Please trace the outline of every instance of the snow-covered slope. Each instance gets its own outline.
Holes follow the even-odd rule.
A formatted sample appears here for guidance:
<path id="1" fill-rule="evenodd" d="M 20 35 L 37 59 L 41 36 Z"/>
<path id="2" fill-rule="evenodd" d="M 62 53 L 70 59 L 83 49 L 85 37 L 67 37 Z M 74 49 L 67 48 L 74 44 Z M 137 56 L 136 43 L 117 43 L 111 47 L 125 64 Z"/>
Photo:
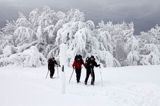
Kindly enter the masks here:
<path id="1" fill-rule="evenodd" d="M 66 93 L 64 94 L 61 93 L 61 82 L 60 78 L 56 77 L 58 72 L 55 73 L 55 79 L 48 79 L 50 78 L 45 79 L 47 71 L 47 66 L 36 68 L 26 68 L 11 66 L 0 68 L 0 106 L 160 106 L 160 66 L 153 66 L 133 67 L 113 68 L 109 68 L 101 69 L 97 68 L 95 69 L 96 77 L 96 81 L 94 86 L 91 86 L 89 81 L 87 86 L 84 85 L 85 73 L 85 69 L 82 70 L 81 83 L 77 85 L 75 78 L 75 72 L 69 85 L 69 78 L 73 69 L 69 68 L 65 69 L 66 79 Z M 102 84 L 100 75 L 100 71 L 102 72 L 103 80 L 103 86 Z"/>

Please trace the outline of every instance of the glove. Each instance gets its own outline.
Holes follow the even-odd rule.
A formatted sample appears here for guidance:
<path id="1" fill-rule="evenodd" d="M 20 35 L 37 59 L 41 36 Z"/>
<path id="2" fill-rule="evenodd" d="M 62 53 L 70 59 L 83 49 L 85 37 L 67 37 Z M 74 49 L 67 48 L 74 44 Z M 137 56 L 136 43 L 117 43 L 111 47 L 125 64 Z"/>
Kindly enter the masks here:
<path id="1" fill-rule="evenodd" d="M 98 68 L 99 66 L 101 68 L 100 64 L 98 64 Z"/>

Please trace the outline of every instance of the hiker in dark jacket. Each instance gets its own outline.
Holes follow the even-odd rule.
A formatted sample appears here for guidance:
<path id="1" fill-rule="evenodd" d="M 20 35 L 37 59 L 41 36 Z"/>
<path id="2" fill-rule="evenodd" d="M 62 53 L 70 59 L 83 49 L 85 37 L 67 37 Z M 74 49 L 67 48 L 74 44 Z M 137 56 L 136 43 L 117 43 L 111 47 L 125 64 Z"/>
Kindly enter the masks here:
<path id="1" fill-rule="evenodd" d="M 85 85 L 87 85 L 87 83 L 90 73 L 92 78 L 91 81 L 91 85 L 94 85 L 95 80 L 94 67 L 99 67 L 100 65 L 101 64 L 97 64 L 95 60 L 94 56 L 89 57 L 91 58 L 87 57 L 85 63 L 86 72 Z"/>
<path id="2" fill-rule="evenodd" d="M 81 55 L 76 55 L 73 63 L 72 66 L 75 70 L 76 74 L 76 79 L 78 84 L 80 81 L 81 73 L 82 65 L 84 65 L 84 62 Z"/>
<path id="3" fill-rule="evenodd" d="M 60 66 L 57 62 L 54 57 L 50 58 L 48 60 L 48 69 L 50 72 L 50 78 L 54 78 L 53 77 L 55 70 L 55 66 Z"/>

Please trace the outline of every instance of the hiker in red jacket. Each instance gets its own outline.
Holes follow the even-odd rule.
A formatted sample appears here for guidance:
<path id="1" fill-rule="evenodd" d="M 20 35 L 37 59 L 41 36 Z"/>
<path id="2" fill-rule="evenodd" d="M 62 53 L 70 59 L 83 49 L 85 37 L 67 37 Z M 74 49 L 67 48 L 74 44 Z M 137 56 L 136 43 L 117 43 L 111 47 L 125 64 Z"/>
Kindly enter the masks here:
<path id="1" fill-rule="evenodd" d="M 81 55 L 76 55 L 73 63 L 72 66 L 75 70 L 76 74 L 76 79 L 78 84 L 80 81 L 81 74 L 82 64 L 84 65 L 84 62 Z"/>

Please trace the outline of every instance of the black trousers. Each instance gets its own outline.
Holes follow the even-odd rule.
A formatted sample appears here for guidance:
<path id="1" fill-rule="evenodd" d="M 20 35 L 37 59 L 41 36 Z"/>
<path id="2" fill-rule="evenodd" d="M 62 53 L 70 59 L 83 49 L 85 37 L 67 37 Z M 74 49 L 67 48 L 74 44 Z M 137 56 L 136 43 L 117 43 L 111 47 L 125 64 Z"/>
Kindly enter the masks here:
<path id="1" fill-rule="evenodd" d="M 91 80 L 91 84 L 94 84 L 95 80 L 95 75 L 94 70 L 88 69 L 87 69 L 85 81 L 86 85 L 88 80 L 88 79 L 91 74 L 92 79 Z"/>
<path id="2" fill-rule="evenodd" d="M 80 82 L 81 73 L 81 69 L 75 69 L 76 75 L 77 84 L 79 82 Z"/>
<path id="3" fill-rule="evenodd" d="M 51 69 L 50 72 L 50 78 L 53 78 L 54 72 L 55 74 L 55 69 Z"/>

